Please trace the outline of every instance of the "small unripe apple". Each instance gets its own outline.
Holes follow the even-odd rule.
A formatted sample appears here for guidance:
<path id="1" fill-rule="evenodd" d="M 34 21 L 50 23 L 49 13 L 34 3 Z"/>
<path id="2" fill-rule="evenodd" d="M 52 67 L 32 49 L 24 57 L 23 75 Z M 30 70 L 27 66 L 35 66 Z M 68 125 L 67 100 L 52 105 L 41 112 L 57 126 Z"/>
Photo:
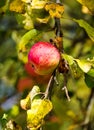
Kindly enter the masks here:
<path id="1" fill-rule="evenodd" d="M 34 73 L 35 72 L 36 74 L 43 75 L 48 75 L 52 73 L 58 65 L 60 60 L 60 54 L 58 50 L 55 46 L 50 43 L 46 42 L 38 42 L 34 44 L 31 48 L 28 55 L 28 61 L 31 65 L 31 67 Z"/>

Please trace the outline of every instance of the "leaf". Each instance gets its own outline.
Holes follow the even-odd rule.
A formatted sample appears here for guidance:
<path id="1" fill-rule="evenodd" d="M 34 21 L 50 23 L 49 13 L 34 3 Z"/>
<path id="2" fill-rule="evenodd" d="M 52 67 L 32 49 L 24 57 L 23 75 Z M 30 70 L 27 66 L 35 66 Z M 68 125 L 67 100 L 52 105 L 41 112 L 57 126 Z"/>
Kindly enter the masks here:
<path id="1" fill-rule="evenodd" d="M 23 13 L 25 9 L 25 7 L 24 3 L 20 0 L 13 0 L 11 3 L 10 1 L 9 10 L 12 11 L 19 13 Z"/>
<path id="2" fill-rule="evenodd" d="M 5 130 L 22 130 L 21 126 L 18 125 L 15 121 L 11 120 L 9 120 L 6 125 L 6 126 Z"/>
<path id="3" fill-rule="evenodd" d="M 24 100 L 23 98 L 20 102 L 20 106 L 21 104 L 22 109 L 27 110 L 31 108 L 31 104 L 34 97 L 40 93 L 40 88 L 38 86 L 34 86 L 30 92 Z"/>
<path id="4" fill-rule="evenodd" d="M 49 21 L 50 17 L 48 16 L 42 19 L 43 18 L 35 18 L 41 23 L 47 23 Z"/>
<path id="5" fill-rule="evenodd" d="M 28 30 L 30 30 L 34 28 L 33 20 L 31 18 L 26 12 L 23 16 L 25 17 L 23 21 L 21 22 L 24 24 L 24 28 Z"/>
<path id="6" fill-rule="evenodd" d="M 32 9 L 39 9 L 44 8 L 45 4 L 49 1 L 47 0 L 32 0 L 31 6 L 32 4 Z"/>
<path id="7" fill-rule="evenodd" d="M 35 9 L 39 9 L 44 8 L 45 4 L 49 1 L 47 0 L 22 0 L 23 2 L 31 4 L 32 7 L 30 8 Z"/>
<path id="8" fill-rule="evenodd" d="M 27 57 L 28 53 L 28 48 L 27 50 L 26 46 L 29 42 L 29 41 L 33 39 L 37 36 L 39 32 L 35 29 L 33 29 L 24 34 L 24 36 L 22 36 L 22 37 L 19 44 L 18 45 L 17 49 L 18 53 L 18 55 L 19 59 L 23 61 L 25 64 L 28 60 L 28 55 Z"/>
<path id="9" fill-rule="evenodd" d="M 74 58 L 72 56 L 65 54 L 62 53 L 61 55 L 62 57 L 63 58 L 68 61 L 69 65 L 72 65 L 74 62 Z"/>
<path id="10" fill-rule="evenodd" d="M 91 76 L 92 77 L 94 77 L 94 68 L 91 68 L 88 72 L 87 74 Z"/>
<path id="11" fill-rule="evenodd" d="M 72 19 L 80 25 L 78 26 L 80 26 L 85 29 L 85 30 L 92 41 L 94 42 L 94 28 L 91 26 L 85 21 L 81 19 L 82 20 L 80 20 Z"/>
<path id="12" fill-rule="evenodd" d="M 30 129 L 37 129 L 43 124 L 43 120 L 46 115 L 52 110 L 52 104 L 50 100 L 46 99 L 34 99 L 31 105 L 31 109 L 27 110 L 27 127 Z"/>
<path id="13" fill-rule="evenodd" d="M 82 5 L 87 7 L 91 12 L 93 15 L 94 13 L 94 0 L 77 0 L 78 2 L 82 4 Z"/>
<path id="14" fill-rule="evenodd" d="M 91 63 L 89 61 L 76 59 L 75 60 L 80 68 L 81 68 L 82 71 L 86 73 L 91 69 Z"/>
<path id="15" fill-rule="evenodd" d="M 51 17 L 53 18 L 57 17 L 55 18 L 61 18 L 61 17 L 64 12 L 64 6 L 60 4 L 54 3 L 49 3 L 45 5 L 45 10 L 48 11 Z"/>
<path id="16" fill-rule="evenodd" d="M 76 62 L 74 62 L 70 67 L 70 69 L 72 76 L 76 79 L 80 78 L 83 74 L 82 70 L 81 70 Z"/>
<path id="17" fill-rule="evenodd" d="M 94 77 L 89 76 L 91 75 L 85 74 L 85 83 L 86 83 L 88 87 L 93 88 L 94 86 Z"/>

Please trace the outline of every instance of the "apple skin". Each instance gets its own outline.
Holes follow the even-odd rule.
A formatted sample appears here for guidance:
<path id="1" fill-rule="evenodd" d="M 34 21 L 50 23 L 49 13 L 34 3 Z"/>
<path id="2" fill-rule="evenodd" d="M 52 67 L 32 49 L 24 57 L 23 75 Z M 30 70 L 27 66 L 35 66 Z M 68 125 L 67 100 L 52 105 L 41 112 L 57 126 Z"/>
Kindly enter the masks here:
<path id="1" fill-rule="evenodd" d="M 34 81 L 29 77 L 22 77 L 24 78 L 20 78 L 17 84 L 17 88 L 18 92 L 22 92 L 26 90 L 27 88 L 28 90 L 31 89 L 34 85 Z"/>
<path id="2" fill-rule="evenodd" d="M 34 70 L 32 68 L 30 63 L 26 63 L 24 67 L 25 70 L 29 77 L 31 77 L 31 78 L 35 83 L 36 84 L 37 83 L 39 85 L 43 85 L 43 86 L 47 84 L 51 76 L 51 74 L 47 75 L 40 75 L 34 72 Z"/>
<path id="3" fill-rule="evenodd" d="M 42 75 L 47 75 L 52 74 L 55 69 L 58 65 L 60 60 L 60 54 L 58 50 L 55 46 L 48 42 L 38 42 L 34 44 L 31 48 L 28 54 L 28 61 L 31 65 L 32 71 L 37 74 Z"/>

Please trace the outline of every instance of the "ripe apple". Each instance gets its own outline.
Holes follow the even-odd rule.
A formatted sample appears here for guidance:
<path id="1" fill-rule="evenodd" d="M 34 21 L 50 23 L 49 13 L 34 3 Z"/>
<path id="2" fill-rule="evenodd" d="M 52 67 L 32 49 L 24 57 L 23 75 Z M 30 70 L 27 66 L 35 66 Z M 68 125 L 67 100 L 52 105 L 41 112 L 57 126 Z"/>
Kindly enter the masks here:
<path id="1" fill-rule="evenodd" d="M 31 48 L 28 54 L 28 62 L 30 63 L 32 71 L 37 74 L 42 75 L 47 75 L 52 74 L 55 69 L 58 65 L 60 60 L 60 54 L 58 50 L 55 46 L 50 43 L 46 42 L 38 42 L 34 44 Z"/>
<path id="2" fill-rule="evenodd" d="M 36 84 L 37 83 L 39 85 L 46 85 L 48 82 L 51 76 L 51 74 L 47 75 L 40 75 L 34 72 L 34 70 L 32 68 L 30 63 L 26 63 L 24 67 L 26 72 L 29 76 L 30 78 L 31 76 L 31 78 L 35 83 Z"/>
<path id="3" fill-rule="evenodd" d="M 18 92 L 22 92 L 27 89 L 31 89 L 34 85 L 34 81 L 29 77 L 22 77 L 24 78 L 20 78 L 17 84 L 17 88 Z"/>

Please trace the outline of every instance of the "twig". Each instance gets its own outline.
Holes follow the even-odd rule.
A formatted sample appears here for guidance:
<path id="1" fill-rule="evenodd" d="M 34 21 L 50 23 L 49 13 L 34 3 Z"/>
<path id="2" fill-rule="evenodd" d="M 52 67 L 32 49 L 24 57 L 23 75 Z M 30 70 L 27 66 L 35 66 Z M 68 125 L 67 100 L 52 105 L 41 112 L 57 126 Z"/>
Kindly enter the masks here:
<path id="1" fill-rule="evenodd" d="M 44 98 L 49 98 L 50 100 L 52 91 L 53 87 L 54 80 L 55 74 L 55 70 L 51 77 L 48 83 L 45 93 Z"/>
<path id="2" fill-rule="evenodd" d="M 70 97 L 68 93 L 67 84 L 67 77 L 65 73 L 64 76 L 64 87 L 61 89 L 65 91 L 66 96 L 68 100 L 69 101 L 70 101 Z"/>
<path id="3" fill-rule="evenodd" d="M 58 85 L 60 84 L 58 82 L 56 76 L 54 76 L 54 80 L 57 86 Z"/>
<path id="4" fill-rule="evenodd" d="M 68 100 L 69 102 L 70 100 L 70 96 L 69 98 L 68 90 L 66 86 L 65 86 L 61 89 L 66 91 L 65 92 Z"/>
<path id="5" fill-rule="evenodd" d="M 83 130 L 87 130 L 88 125 L 90 121 L 91 112 L 94 104 L 94 89 L 92 89 L 90 97 L 88 104 L 85 118 L 83 123 L 81 124 L 83 128 Z"/>
<path id="6" fill-rule="evenodd" d="M 56 0 L 56 3 L 61 3 L 60 0 Z"/>

